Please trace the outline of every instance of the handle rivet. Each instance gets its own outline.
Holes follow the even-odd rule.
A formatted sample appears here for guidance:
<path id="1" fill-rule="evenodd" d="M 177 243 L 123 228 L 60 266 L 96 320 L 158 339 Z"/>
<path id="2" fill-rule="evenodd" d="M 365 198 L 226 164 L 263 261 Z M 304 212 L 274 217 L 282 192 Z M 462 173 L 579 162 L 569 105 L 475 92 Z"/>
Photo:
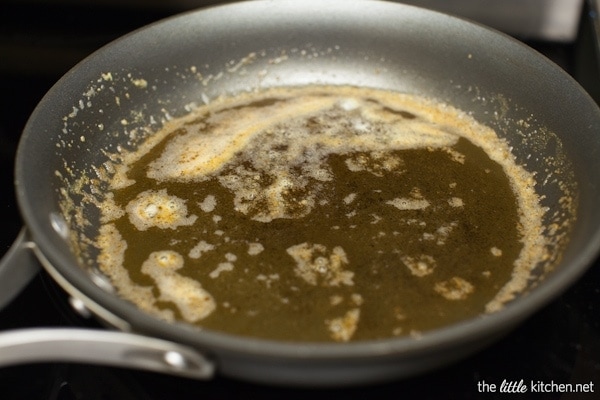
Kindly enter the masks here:
<path id="1" fill-rule="evenodd" d="M 176 351 L 167 351 L 164 355 L 164 359 L 165 363 L 174 368 L 180 369 L 184 369 L 187 365 L 185 358 L 182 354 Z"/>
<path id="2" fill-rule="evenodd" d="M 79 299 L 70 296 L 68 300 L 72 308 L 76 313 L 85 318 L 89 318 L 93 315 L 92 314 L 83 301 Z"/>

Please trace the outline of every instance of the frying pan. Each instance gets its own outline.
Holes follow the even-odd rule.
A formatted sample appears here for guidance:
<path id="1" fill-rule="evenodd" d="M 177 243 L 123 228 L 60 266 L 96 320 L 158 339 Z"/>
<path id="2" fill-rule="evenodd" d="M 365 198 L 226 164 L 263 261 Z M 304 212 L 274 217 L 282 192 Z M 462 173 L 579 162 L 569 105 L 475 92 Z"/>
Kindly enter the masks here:
<path id="1" fill-rule="evenodd" d="M 209 378 L 215 373 L 258 382 L 300 385 L 351 385 L 409 376 L 458 360 L 501 337 L 572 284 L 593 261 L 600 247 L 600 109 L 576 82 L 541 55 L 505 35 L 466 21 L 415 7 L 376 1 L 333 0 L 327 1 L 248 1 L 195 11 L 161 21 L 123 37 L 92 54 L 64 76 L 39 103 L 24 129 L 16 160 L 16 192 L 25 227 L 0 265 L 1 304 L 9 301 L 42 265 L 72 298 L 74 306 L 104 322 L 110 330 L 34 329 L 0 333 L 0 365 L 42 361 L 78 361 L 147 369 L 196 378 Z M 429 332 L 422 336 L 340 344 L 279 342 L 240 337 L 157 320 L 116 295 L 109 281 L 99 272 L 92 259 L 81 259 L 68 239 L 73 235 L 92 235 L 99 212 L 85 200 L 69 214 L 60 208 L 65 193 L 77 185 L 79 176 L 92 176 L 116 149 L 131 147 L 132 138 L 148 136 L 169 119 L 187 114 L 190 110 L 221 95 L 276 86 L 295 86 L 307 84 L 354 85 L 394 90 L 434 98 L 468 112 L 476 120 L 491 127 L 511 144 L 515 158 L 536 176 L 536 186 L 550 215 L 573 221 L 564 230 L 553 265 L 534 268 L 535 275 L 524 292 L 498 312 Z M 570 193 L 568 206 L 563 200 L 565 190 Z M 79 215 L 91 224 L 77 224 Z M 90 188 L 81 187 L 82 200 Z"/>

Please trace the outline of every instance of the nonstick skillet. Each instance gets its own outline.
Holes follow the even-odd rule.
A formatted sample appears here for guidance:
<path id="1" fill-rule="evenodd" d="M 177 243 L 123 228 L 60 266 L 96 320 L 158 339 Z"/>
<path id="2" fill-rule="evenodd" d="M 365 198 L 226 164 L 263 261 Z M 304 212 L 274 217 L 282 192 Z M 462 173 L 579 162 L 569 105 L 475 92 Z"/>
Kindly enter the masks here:
<path id="1" fill-rule="evenodd" d="M 0 265 L 1 293 L 6 303 L 42 265 L 82 309 L 86 309 L 109 327 L 104 332 L 79 329 L 38 329 L 1 333 L 0 338 L 0 365 L 49 360 L 100 363 L 141 368 L 199 378 L 220 374 L 266 383 L 306 385 L 349 385 L 409 376 L 455 361 L 498 339 L 573 283 L 596 257 L 600 244 L 600 179 L 600 110 L 577 83 L 544 57 L 511 38 L 481 26 L 443 14 L 389 2 L 333 0 L 325 1 L 249 1 L 195 11 L 161 21 L 132 33 L 100 49 L 67 73 L 38 104 L 24 130 L 16 159 L 16 193 L 26 227 Z M 66 222 L 60 193 L 76 184 L 76 176 L 89 175 L 121 146 L 127 146 L 135 129 L 145 132 L 160 128 L 161 120 L 186 115 L 194 106 L 223 95 L 262 88 L 308 84 L 351 85 L 393 90 L 433 98 L 469 112 L 476 120 L 493 128 L 512 145 L 514 156 L 536 174 L 537 187 L 552 215 L 564 212 L 559 181 L 572 187 L 576 213 L 565 217 L 574 219 L 557 264 L 549 273 L 541 267 L 525 292 L 499 312 L 430 332 L 417 339 L 410 337 L 341 344 L 287 343 L 227 335 L 155 319 L 119 297 L 91 260 L 84 262 L 74 253 L 68 237 L 80 228 Z M 86 206 L 79 210 L 87 220 L 94 221 L 94 209 Z M 94 224 L 75 233 L 93 236 Z"/>

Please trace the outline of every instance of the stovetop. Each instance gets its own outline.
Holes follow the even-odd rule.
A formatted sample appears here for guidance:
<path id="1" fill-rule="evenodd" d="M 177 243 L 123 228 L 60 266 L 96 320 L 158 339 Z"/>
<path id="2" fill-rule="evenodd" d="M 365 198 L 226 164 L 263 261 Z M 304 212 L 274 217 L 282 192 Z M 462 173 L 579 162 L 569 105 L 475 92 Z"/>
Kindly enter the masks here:
<path id="1" fill-rule="evenodd" d="M 564 384 L 592 384 L 593 393 L 580 393 L 580 397 L 556 391 L 536 395 L 529 394 L 520 398 L 566 399 L 579 398 L 587 399 L 600 398 L 600 258 L 573 287 L 498 342 L 478 353 L 450 366 L 416 377 L 375 385 L 329 390 L 293 389 L 252 384 L 218 376 L 210 381 L 199 381 L 125 369 L 74 364 L 38 364 L 0 368 L 0 399 L 166 399 L 228 398 L 297 399 L 320 394 L 342 396 L 347 399 L 382 398 L 425 398 L 487 399 L 504 398 L 500 393 L 482 392 L 481 382 L 500 385 L 504 380 Z M 131 30 L 177 11 L 154 8 L 142 10 L 104 6 L 99 8 L 70 4 L 67 9 L 57 6 L 32 6 L 10 2 L 0 5 L 0 177 L 4 188 L 0 194 L 1 242 L 2 254 L 7 250 L 22 226 L 12 189 L 14 154 L 22 128 L 37 102 L 58 78 L 77 61 L 109 41 Z M 0 311 L 0 331 L 30 327 L 97 327 L 97 323 L 73 312 L 65 295 L 44 272 L 40 272 L 24 291 L 5 309 Z M 600 102 L 600 71 L 598 67 L 597 14 L 589 0 L 583 12 L 581 29 L 575 43 L 560 43 L 523 40 L 554 61 L 577 79 L 596 100 Z"/>

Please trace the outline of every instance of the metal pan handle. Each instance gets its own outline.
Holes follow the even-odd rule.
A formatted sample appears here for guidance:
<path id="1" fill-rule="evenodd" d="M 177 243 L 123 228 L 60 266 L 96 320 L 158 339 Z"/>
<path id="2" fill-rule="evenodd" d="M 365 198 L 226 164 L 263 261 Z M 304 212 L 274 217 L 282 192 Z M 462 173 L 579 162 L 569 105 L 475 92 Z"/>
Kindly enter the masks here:
<path id="1" fill-rule="evenodd" d="M 35 328 L 15 330 L 0 333 L 0 367 L 27 363 L 44 362 L 73 362 L 138 369 L 197 379 L 210 379 L 214 374 L 214 364 L 190 348 L 168 341 L 129 333 L 87 329 L 63 328 Z"/>
<path id="2" fill-rule="evenodd" d="M 0 332 L 0 367 L 20 364 L 40 362 L 74 362 L 139 369 L 198 379 L 210 379 L 214 374 L 214 363 L 193 349 L 173 342 L 132 333 L 117 331 L 99 330 L 75 328 L 31 328 Z M 35 252 L 37 245 L 28 239 L 26 229 L 22 229 L 12 246 L 0 262 L 0 310 L 16 297 L 40 270 L 40 261 Z"/>
<path id="3" fill-rule="evenodd" d="M 34 244 L 27 239 L 26 229 L 23 228 L 8 251 L 0 261 L 0 310 L 10 303 L 14 297 L 20 293 L 40 270 L 40 264 L 31 249 Z"/>

